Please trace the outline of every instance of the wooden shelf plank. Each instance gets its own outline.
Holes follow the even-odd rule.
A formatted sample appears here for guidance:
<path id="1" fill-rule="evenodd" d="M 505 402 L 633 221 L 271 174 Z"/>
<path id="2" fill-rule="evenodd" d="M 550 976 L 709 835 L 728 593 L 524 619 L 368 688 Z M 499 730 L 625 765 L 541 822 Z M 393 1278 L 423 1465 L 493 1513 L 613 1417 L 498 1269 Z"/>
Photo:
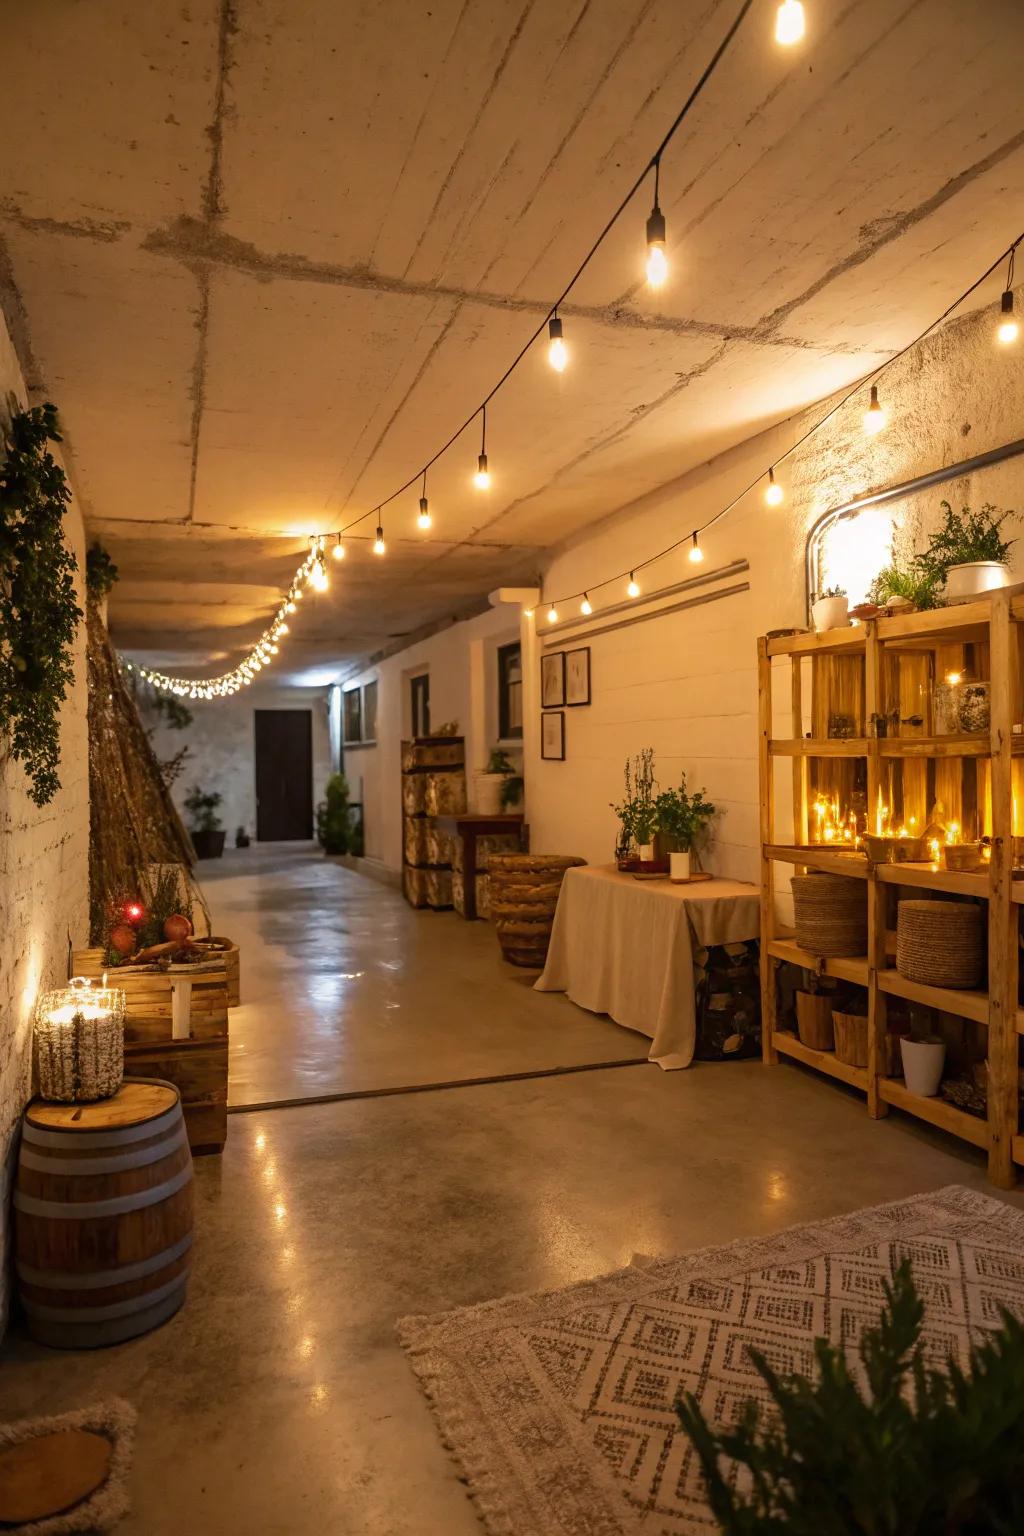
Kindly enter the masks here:
<path id="1" fill-rule="evenodd" d="M 867 956 L 830 958 L 822 962 L 814 954 L 799 947 L 792 937 L 782 936 L 768 941 L 768 952 L 775 958 L 814 971 L 821 965 L 825 975 L 849 981 L 867 987 L 869 979 L 869 973 Z"/>
<path id="2" fill-rule="evenodd" d="M 790 636 L 778 636 L 767 641 L 767 654 L 769 658 L 788 655 L 824 654 L 865 648 L 866 632 L 863 626 L 849 627 L 820 632 L 807 632 Z"/>
<path id="3" fill-rule="evenodd" d="M 880 883 L 906 886 L 987 898 L 989 894 L 989 874 L 987 870 L 975 873 L 961 873 L 932 868 L 931 864 L 913 863 L 876 866 L 875 874 Z M 1024 887 L 1022 887 L 1022 899 L 1024 899 Z"/>
<path id="4" fill-rule="evenodd" d="M 900 1079 L 882 1078 L 879 1082 L 879 1093 L 883 1101 L 960 1138 L 983 1150 L 988 1148 L 988 1129 L 986 1121 L 967 1114 L 939 1097 L 927 1098 L 911 1093 Z"/>
<path id="5" fill-rule="evenodd" d="M 826 845 L 808 847 L 799 847 L 769 844 L 764 846 L 764 857 L 779 862 L 815 868 L 867 880 L 869 872 L 866 855 L 853 851 L 843 853 Z"/>
<path id="6" fill-rule="evenodd" d="M 883 992 L 984 1024 L 988 1023 L 988 994 L 982 991 L 936 987 L 908 980 L 893 969 L 877 972 L 878 985 Z"/>
<path id="7" fill-rule="evenodd" d="M 805 1046 L 796 1035 L 789 1032 L 776 1030 L 773 1035 L 774 1046 L 779 1052 L 863 1092 L 867 1091 L 867 1069 L 852 1066 L 838 1060 L 832 1052 L 821 1052 Z"/>
<path id="8" fill-rule="evenodd" d="M 773 738 L 770 743 L 771 755 L 778 757 L 802 757 L 847 758 L 867 756 L 870 741 L 865 737 L 845 738 L 799 738 L 795 739 Z"/>
<path id="9" fill-rule="evenodd" d="M 983 758 L 992 755 L 988 732 L 945 736 L 893 737 L 878 738 L 877 744 L 879 755 L 884 758 Z"/>

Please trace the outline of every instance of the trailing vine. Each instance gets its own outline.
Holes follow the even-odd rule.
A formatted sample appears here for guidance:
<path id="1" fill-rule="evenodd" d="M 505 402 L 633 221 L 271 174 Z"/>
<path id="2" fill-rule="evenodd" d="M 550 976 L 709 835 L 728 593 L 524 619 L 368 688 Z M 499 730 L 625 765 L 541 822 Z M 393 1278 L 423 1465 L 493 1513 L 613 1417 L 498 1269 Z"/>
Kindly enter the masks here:
<path id="1" fill-rule="evenodd" d="M 60 711 L 75 673 L 71 647 L 82 613 L 76 599 L 77 560 L 63 540 L 63 515 L 72 496 L 63 470 L 48 450 L 47 442 L 60 442 L 56 409 L 49 403 L 26 410 L 14 410 L 4 436 L 5 457 L 0 470 L 0 727 L 12 757 L 22 764 L 30 782 L 29 795 L 38 806 L 46 805 L 59 790 Z"/>
<path id="2" fill-rule="evenodd" d="M 90 598 L 100 599 L 108 594 L 116 583 L 119 576 L 118 568 L 105 548 L 97 542 L 89 547 L 86 558 L 86 580 L 87 592 Z"/>

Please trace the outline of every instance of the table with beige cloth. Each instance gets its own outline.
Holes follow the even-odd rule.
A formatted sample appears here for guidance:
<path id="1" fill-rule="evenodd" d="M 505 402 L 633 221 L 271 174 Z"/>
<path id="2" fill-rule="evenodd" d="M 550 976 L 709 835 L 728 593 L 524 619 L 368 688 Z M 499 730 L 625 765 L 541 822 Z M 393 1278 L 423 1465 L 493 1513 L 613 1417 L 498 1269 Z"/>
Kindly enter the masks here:
<path id="1" fill-rule="evenodd" d="M 649 1058 L 668 1070 L 688 1067 L 694 1057 L 696 1029 L 693 948 L 751 940 L 759 936 L 759 894 L 754 885 L 726 879 L 675 885 L 666 880 L 637 880 L 610 865 L 569 868 L 562 883 L 545 970 L 534 986 L 540 991 L 565 991 L 574 1003 L 651 1038 Z"/>

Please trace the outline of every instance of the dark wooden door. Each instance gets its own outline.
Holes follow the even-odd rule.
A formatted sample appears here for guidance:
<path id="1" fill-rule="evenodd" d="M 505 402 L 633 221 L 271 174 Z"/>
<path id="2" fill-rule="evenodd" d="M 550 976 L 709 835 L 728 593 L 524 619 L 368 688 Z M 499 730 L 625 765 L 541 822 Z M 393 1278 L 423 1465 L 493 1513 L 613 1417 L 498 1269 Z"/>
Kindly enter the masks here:
<path id="1" fill-rule="evenodd" d="M 310 710 L 255 710 L 255 772 L 257 815 L 256 837 L 259 841 L 310 840 L 313 834 L 312 803 L 312 715 Z"/>

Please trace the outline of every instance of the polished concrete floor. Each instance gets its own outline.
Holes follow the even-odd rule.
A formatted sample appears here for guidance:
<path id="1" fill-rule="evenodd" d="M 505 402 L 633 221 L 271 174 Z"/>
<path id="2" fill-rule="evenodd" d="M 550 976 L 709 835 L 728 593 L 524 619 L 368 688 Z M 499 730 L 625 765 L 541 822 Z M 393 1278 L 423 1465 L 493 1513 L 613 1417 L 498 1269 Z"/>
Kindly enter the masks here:
<path id="1" fill-rule="evenodd" d="M 229 1103 L 238 1106 L 437 1083 L 646 1056 L 648 1044 L 642 1037 L 579 1009 L 559 995 L 532 993 L 534 975 L 503 963 L 493 929 L 485 922 L 467 923 L 452 914 L 412 910 L 394 889 L 328 860 L 305 844 L 257 845 L 199 866 L 215 932 L 229 935 L 241 945 L 243 1006 L 231 1012 Z"/>
<path id="2" fill-rule="evenodd" d="M 232 1115 L 225 1155 L 197 1163 L 197 1238 L 191 1294 L 183 1311 L 155 1334 L 103 1352 L 55 1354 L 31 1344 L 14 1328 L 0 1355 L 0 1415 L 55 1412 L 119 1393 L 139 1409 L 131 1515 L 118 1530 L 126 1536 L 322 1536 L 478 1536 L 480 1528 L 394 1336 L 396 1317 L 445 1309 L 512 1292 L 555 1287 L 626 1264 L 635 1252 L 665 1254 L 758 1233 L 955 1182 L 985 1189 L 983 1162 L 968 1149 L 897 1115 L 873 1125 L 859 1097 L 792 1067 L 729 1062 L 668 1075 L 648 1065 Z M 550 1033 L 555 1017 L 544 998 L 525 994 L 523 1017 Z M 459 1013 L 460 969 L 456 959 L 443 1005 L 449 1018 Z M 454 917 L 436 918 L 439 945 L 465 933 Z"/>

